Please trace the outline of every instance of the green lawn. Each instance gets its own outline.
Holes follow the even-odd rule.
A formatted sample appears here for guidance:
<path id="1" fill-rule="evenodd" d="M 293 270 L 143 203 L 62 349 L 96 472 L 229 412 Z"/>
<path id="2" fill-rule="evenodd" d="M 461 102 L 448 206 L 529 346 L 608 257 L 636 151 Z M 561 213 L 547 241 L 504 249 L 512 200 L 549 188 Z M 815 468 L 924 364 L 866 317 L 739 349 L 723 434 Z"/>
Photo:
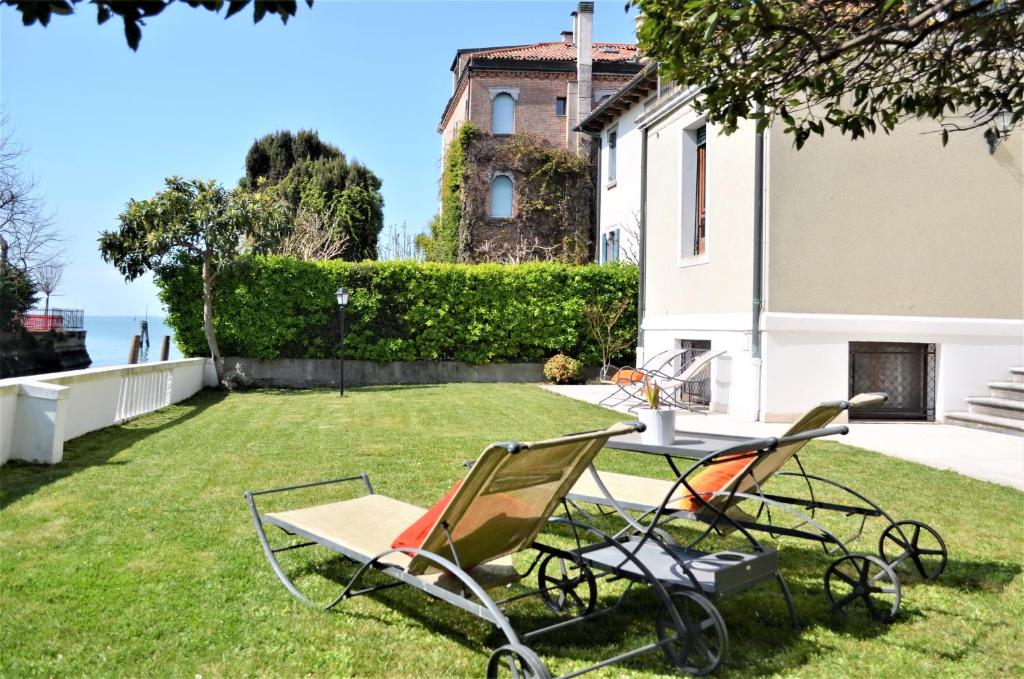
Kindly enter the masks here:
<path id="1" fill-rule="evenodd" d="M 263 559 L 242 497 L 243 491 L 368 471 L 379 493 L 428 505 L 465 472 L 460 464 L 494 440 L 528 440 L 607 425 L 620 415 L 526 386 L 453 385 L 352 390 L 343 400 L 330 392 L 203 393 L 180 405 L 69 442 L 63 464 L 53 467 L 10 464 L 0 469 L 0 676 L 172 676 L 299 675 L 480 676 L 491 650 L 504 640 L 490 625 L 404 587 L 353 600 L 328 613 L 302 606 L 284 590 Z M 865 676 L 1000 676 L 1024 673 L 1024 493 L 839 445 L 813 444 L 802 457 L 812 470 L 844 481 L 874 497 L 900 518 L 920 518 L 942 531 L 951 554 L 946 573 L 935 583 L 907 582 L 901 616 L 889 627 L 833 616 L 821 591 L 821 575 L 829 560 L 808 542 L 781 541 L 781 560 L 805 626 L 797 632 L 785 625 L 785 610 L 776 589 L 766 585 L 720 605 L 733 641 L 723 675 Z M 639 591 L 625 611 L 533 644 L 554 673 L 565 673 L 650 635 L 654 599 Z M 328 597 L 336 579 L 351 571 L 325 552 L 297 549 L 285 562 L 316 595 Z M 650 654 L 604 672 L 605 676 L 656 676 L 672 674 L 661 655 Z M 598 458 L 601 468 L 660 474 L 657 459 L 607 451 Z M 544 617 L 543 605 L 531 602 L 515 606 L 516 619 Z M 877 530 L 858 544 L 865 551 L 876 551 Z M 327 497 L 319 490 L 291 500 L 302 504 Z"/>

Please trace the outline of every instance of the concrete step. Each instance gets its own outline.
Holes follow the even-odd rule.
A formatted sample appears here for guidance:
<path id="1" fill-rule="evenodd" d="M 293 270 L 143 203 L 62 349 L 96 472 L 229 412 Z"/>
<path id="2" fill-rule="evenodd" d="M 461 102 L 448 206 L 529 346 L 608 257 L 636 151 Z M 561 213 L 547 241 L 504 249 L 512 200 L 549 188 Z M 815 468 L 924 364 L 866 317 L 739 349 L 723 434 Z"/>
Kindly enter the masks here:
<path id="1" fill-rule="evenodd" d="M 992 397 L 1013 400 L 1019 400 L 1024 401 L 1024 382 L 1012 382 L 999 381 L 987 383 Z"/>
<path id="2" fill-rule="evenodd" d="M 1015 419 L 967 412 L 953 412 L 945 414 L 945 422 L 949 424 L 1024 437 L 1024 420 Z"/>
<path id="3" fill-rule="evenodd" d="M 989 415 L 1005 418 L 1017 419 L 1024 421 L 1024 401 L 991 397 L 971 397 L 966 400 L 969 406 L 969 411 L 973 413 Z"/>
<path id="4" fill-rule="evenodd" d="M 1011 367 L 1010 372 L 1012 377 L 1012 381 L 1019 383 L 1024 383 L 1024 367 Z"/>

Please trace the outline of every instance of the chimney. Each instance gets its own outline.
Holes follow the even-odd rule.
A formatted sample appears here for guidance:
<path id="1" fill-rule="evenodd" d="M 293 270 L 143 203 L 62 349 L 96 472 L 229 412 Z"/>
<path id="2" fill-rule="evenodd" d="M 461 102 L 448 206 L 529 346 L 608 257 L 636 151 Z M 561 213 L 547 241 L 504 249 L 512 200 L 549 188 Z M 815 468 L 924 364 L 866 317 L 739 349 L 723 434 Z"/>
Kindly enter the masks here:
<path id="1" fill-rule="evenodd" d="M 579 2 L 578 9 L 574 14 L 574 36 L 576 44 L 576 55 L 578 95 L 577 118 L 574 124 L 578 124 L 591 113 L 592 99 L 592 58 L 593 22 L 594 2 Z"/>
<path id="2" fill-rule="evenodd" d="M 573 41 L 573 31 L 561 31 L 561 35 L 563 43 L 571 44 Z"/>

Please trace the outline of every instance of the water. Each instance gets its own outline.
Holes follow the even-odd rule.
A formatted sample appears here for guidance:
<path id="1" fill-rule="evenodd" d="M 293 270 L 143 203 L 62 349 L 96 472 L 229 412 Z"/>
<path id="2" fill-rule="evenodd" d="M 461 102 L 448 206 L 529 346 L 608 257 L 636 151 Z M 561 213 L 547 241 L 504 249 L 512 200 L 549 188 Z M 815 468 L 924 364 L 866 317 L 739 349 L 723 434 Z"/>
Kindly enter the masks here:
<path id="1" fill-rule="evenodd" d="M 132 336 L 139 333 L 139 325 L 144 316 L 91 316 L 86 312 L 84 323 L 86 333 L 86 348 L 92 360 L 91 367 L 101 367 L 127 364 Z M 156 361 L 160 359 L 160 349 L 163 336 L 167 335 L 171 336 L 169 359 L 183 358 L 174 341 L 174 332 L 164 324 L 163 319 L 148 316 L 150 346 L 144 358 L 145 347 L 140 352 L 139 362 Z"/>

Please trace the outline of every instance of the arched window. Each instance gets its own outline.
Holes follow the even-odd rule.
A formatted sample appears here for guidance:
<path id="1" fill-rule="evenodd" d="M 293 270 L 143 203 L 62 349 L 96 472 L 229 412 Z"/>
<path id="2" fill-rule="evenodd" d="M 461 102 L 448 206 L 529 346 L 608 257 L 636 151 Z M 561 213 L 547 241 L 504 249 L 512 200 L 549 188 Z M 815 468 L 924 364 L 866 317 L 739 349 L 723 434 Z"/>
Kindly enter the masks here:
<path id="1" fill-rule="evenodd" d="M 505 93 L 499 93 L 492 99 L 492 121 L 491 130 L 492 134 L 514 134 L 515 101 L 511 94 Z"/>
<path id="2" fill-rule="evenodd" d="M 496 175 L 491 182 L 491 205 L 490 216 L 494 218 L 507 218 L 512 217 L 513 199 L 513 182 L 508 176 L 502 175 Z"/>

